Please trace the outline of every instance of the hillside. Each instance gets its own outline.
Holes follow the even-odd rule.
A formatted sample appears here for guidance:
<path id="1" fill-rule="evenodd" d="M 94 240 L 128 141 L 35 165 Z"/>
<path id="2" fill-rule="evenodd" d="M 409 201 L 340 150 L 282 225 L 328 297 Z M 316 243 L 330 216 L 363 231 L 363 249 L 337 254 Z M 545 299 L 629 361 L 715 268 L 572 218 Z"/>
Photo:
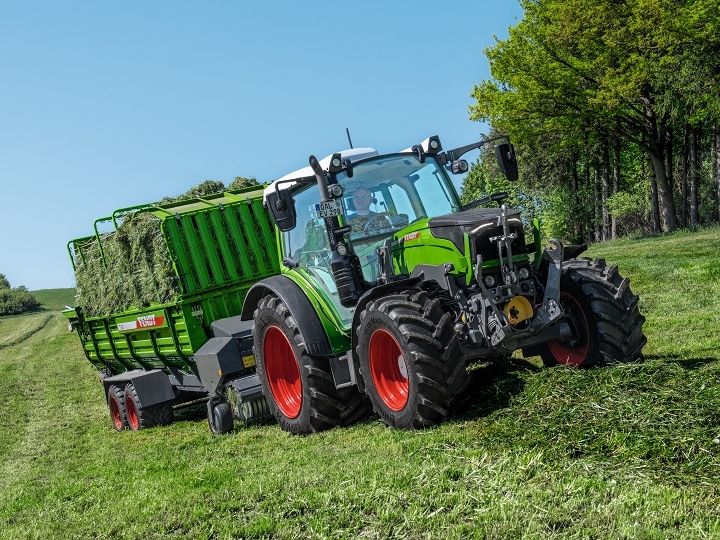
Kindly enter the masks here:
<path id="1" fill-rule="evenodd" d="M 33 295 L 40 303 L 43 309 L 47 310 L 56 311 L 62 310 L 67 306 L 74 306 L 76 290 L 75 288 L 63 288 L 59 289 L 43 289 L 34 291 L 30 291 Z"/>
<path id="2" fill-rule="evenodd" d="M 627 240 L 593 246 L 588 255 L 616 263 L 640 298 L 648 341 L 643 362 L 598 369 L 539 368 L 537 361 L 516 358 L 490 366 L 472 366 L 473 385 L 463 409 L 444 425 L 418 432 L 394 432 L 373 418 L 355 426 L 306 437 L 290 436 L 273 424 L 238 428 L 228 436 L 212 437 L 203 414 L 187 414 L 172 426 L 135 433 L 112 431 L 98 378 L 59 312 L 28 338 L 20 340 L 27 317 L 0 319 L 0 339 L 12 332 L 16 343 L 0 349 L 0 528 L 3 538 L 357 538 L 703 538 L 720 536 L 720 445 L 714 442 L 720 435 L 720 335 L 716 330 L 720 305 L 720 271 L 716 251 L 720 243 L 720 228 L 635 241 Z"/>

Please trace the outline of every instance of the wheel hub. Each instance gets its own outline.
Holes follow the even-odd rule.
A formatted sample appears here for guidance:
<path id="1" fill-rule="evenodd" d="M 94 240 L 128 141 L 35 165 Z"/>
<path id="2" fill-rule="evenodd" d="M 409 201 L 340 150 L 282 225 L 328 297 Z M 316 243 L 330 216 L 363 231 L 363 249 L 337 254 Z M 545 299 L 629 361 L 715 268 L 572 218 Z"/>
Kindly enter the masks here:
<path id="1" fill-rule="evenodd" d="M 388 331 L 379 328 L 371 336 L 368 348 L 369 363 L 374 384 L 380 398 L 386 406 L 395 411 L 401 411 L 407 403 L 409 395 L 409 384 L 407 364 L 397 341 Z"/>
<path id="2" fill-rule="evenodd" d="M 302 405 L 302 382 L 296 356 L 284 332 L 278 326 L 271 326 L 265 334 L 263 342 L 263 355 L 267 379 L 275 402 L 283 414 L 290 419 L 296 418 L 300 413 Z"/>
<path id="3" fill-rule="evenodd" d="M 555 358 L 560 364 L 575 366 L 580 366 L 586 359 L 589 349 L 589 343 L 587 337 L 589 333 L 588 324 L 583 311 L 577 300 L 571 295 L 566 292 L 561 292 L 560 299 L 563 306 L 565 307 L 566 317 L 573 333 L 577 337 L 573 340 L 568 342 L 554 341 L 548 342 L 548 347 Z"/>

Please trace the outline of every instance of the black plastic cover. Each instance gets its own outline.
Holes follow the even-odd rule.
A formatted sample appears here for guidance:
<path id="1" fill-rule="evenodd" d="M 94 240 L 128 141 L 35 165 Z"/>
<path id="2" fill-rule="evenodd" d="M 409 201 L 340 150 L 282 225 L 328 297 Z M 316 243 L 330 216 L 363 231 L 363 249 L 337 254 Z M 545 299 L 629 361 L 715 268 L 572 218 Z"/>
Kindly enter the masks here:
<path id="1" fill-rule="evenodd" d="M 460 252 L 464 252 L 464 233 L 468 233 L 471 238 L 471 247 L 473 258 L 478 254 L 482 255 L 484 261 L 488 261 L 498 259 L 497 246 L 495 242 L 491 242 L 490 238 L 504 234 L 500 223 L 501 209 L 497 208 L 478 208 L 449 214 L 433 218 L 428 222 L 432 236 L 450 240 Z M 508 224 L 510 232 L 517 234 L 517 238 L 510 243 L 514 254 L 526 253 L 526 249 L 524 237 L 524 231 L 520 217 L 520 211 L 509 209 L 507 211 Z"/>
<path id="2" fill-rule="evenodd" d="M 139 370 L 132 370 L 120 374 L 102 379 L 106 393 L 111 385 L 122 386 L 128 383 L 132 383 L 135 389 L 142 408 L 174 400 L 176 396 L 167 374 L 160 370 L 151 370 L 147 371 Z"/>
<path id="3" fill-rule="evenodd" d="M 209 339 L 194 355 L 200 379 L 205 389 L 210 393 L 215 392 L 221 387 L 228 376 L 239 373 L 246 369 L 243 363 L 241 353 L 237 345 L 236 339 L 232 337 L 217 337 Z"/>

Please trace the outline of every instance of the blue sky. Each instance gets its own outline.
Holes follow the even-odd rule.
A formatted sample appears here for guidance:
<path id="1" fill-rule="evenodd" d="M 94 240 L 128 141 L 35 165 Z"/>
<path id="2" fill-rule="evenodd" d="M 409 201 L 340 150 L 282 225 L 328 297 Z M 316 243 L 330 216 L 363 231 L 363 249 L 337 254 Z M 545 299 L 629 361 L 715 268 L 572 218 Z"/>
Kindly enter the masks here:
<path id="1" fill-rule="evenodd" d="M 0 269 L 14 286 L 24 285 L 32 290 L 75 286 L 66 246 L 68 240 L 91 234 L 93 222 L 116 209 L 176 195 L 209 178 L 227 183 L 240 174 L 268 182 L 305 165 L 310 154 L 320 157 L 348 147 L 344 128 L 348 127 L 355 147 L 370 146 L 383 153 L 398 151 L 437 133 L 446 149 L 474 142 L 486 127 L 468 119 L 473 84 L 490 76 L 483 48 L 504 37 L 523 14 L 517 2 L 464 1 L 266 2 L 38 2 L 17 0 L 0 2 Z"/>

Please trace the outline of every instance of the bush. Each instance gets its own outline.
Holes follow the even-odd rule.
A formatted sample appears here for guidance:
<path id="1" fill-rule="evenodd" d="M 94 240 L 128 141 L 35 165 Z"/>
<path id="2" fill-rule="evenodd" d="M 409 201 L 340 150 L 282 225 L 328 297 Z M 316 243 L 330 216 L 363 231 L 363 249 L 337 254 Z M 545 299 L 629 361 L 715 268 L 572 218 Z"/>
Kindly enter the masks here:
<path id="1" fill-rule="evenodd" d="M 7 315 L 14 315 L 38 309 L 41 305 L 23 285 L 16 288 L 11 288 L 9 282 L 3 274 L 0 274 L 0 316 Z"/>

